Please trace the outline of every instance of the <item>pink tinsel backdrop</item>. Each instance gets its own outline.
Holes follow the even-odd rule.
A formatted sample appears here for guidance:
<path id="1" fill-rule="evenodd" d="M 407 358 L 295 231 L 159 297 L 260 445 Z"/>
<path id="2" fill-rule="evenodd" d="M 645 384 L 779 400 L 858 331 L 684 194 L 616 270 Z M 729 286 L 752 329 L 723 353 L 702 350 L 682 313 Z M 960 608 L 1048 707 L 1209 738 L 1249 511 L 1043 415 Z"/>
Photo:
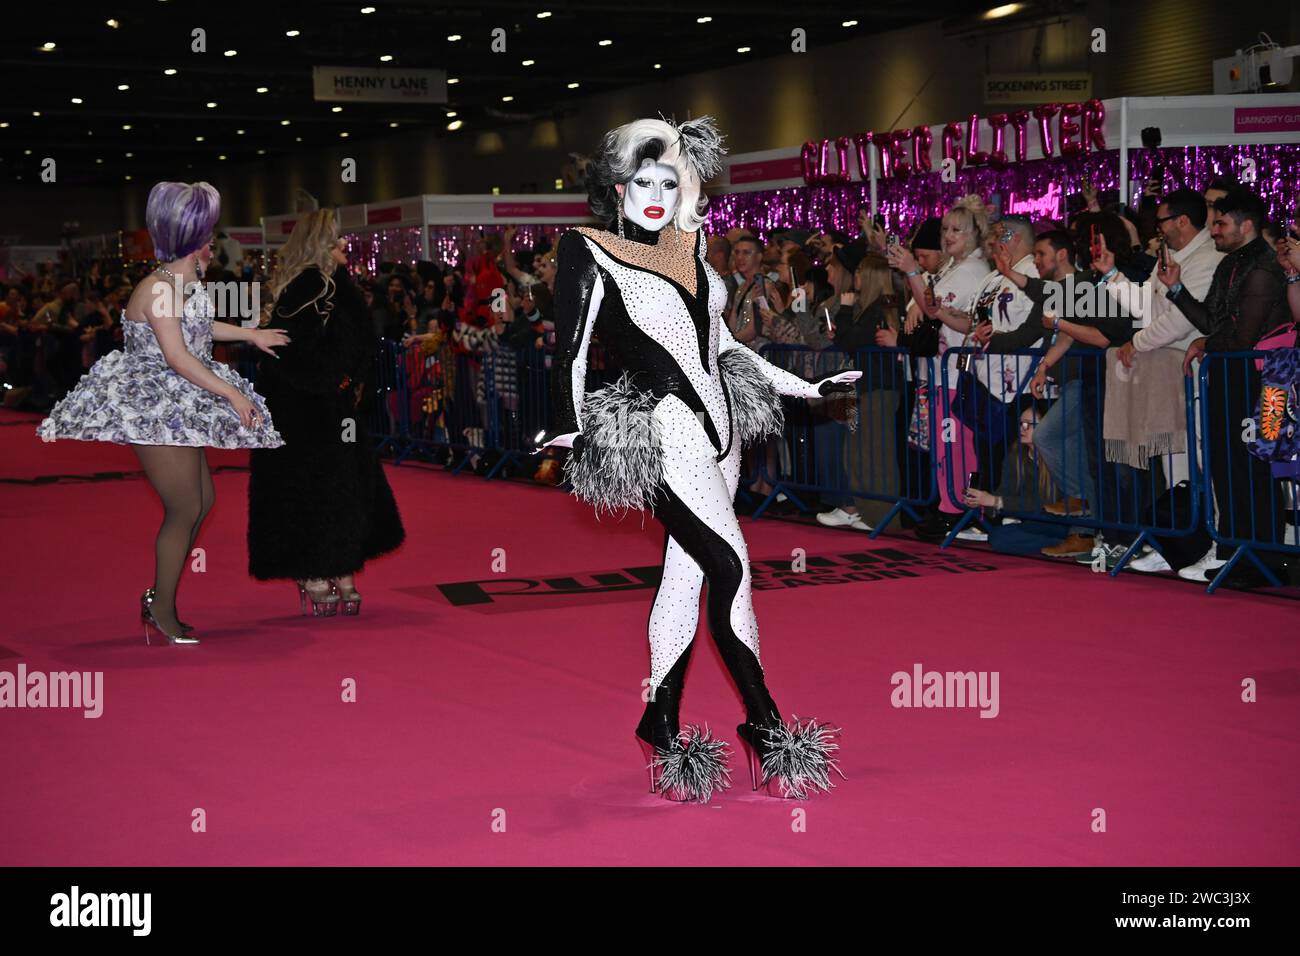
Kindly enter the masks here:
<path id="1" fill-rule="evenodd" d="M 878 209 L 890 230 L 906 235 L 925 217 L 939 214 L 961 196 L 973 192 L 988 200 L 998 193 L 1003 206 L 1041 199 L 1055 192 L 1058 206 L 1054 215 L 1036 212 L 1030 218 L 1064 218 L 1065 196 L 1080 190 L 1085 173 L 1099 191 L 1118 189 L 1119 152 L 1112 150 L 1080 157 L 1047 159 L 1009 165 L 1000 170 L 985 166 L 962 170 L 952 183 L 943 183 L 939 172 L 877 182 Z M 1295 215 L 1300 192 L 1300 145 L 1244 145 L 1131 150 L 1129 156 L 1130 190 L 1138 192 L 1154 165 L 1165 164 L 1165 192 L 1186 185 L 1200 190 L 1213 176 L 1232 175 L 1240 178 L 1254 160 L 1255 183 L 1247 183 L 1264 197 L 1272 217 L 1284 220 Z M 865 181 L 836 186 L 800 187 L 714 196 L 710 199 L 708 231 L 714 234 L 736 227 L 750 228 L 764 238 L 775 227 L 834 229 L 857 235 L 856 210 L 869 203 L 869 186 Z"/>
<path id="2" fill-rule="evenodd" d="M 1085 174 L 1099 191 L 1118 189 L 1119 152 L 1111 150 L 1082 156 L 1013 163 L 1000 170 L 985 166 L 963 169 L 952 183 L 943 183 L 939 172 L 878 181 L 878 207 L 889 229 L 905 236 L 925 217 L 940 214 L 960 196 L 974 192 L 989 202 L 996 194 L 1004 211 L 1030 204 L 1032 219 L 1064 219 L 1066 195 L 1080 191 Z M 1155 165 L 1165 166 L 1165 192 L 1186 185 L 1199 190 L 1214 176 L 1227 175 L 1243 178 L 1253 160 L 1255 181 L 1249 184 L 1264 197 L 1273 218 L 1285 221 L 1297 215 L 1300 196 L 1300 145 L 1241 145 L 1130 150 L 1129 158 L 1129 189 L 1136 195 Z M 746 227 L 763 237 L 779 227 L 834 229 L 856 236 L 858 208 L 869 203 L 869 184 L 855 183 L 833 186 L 806 186 L 714 196 L 709 201 L 707 231 L 715 235 L 736 227 Z M 420 226 L 345 235 L 350 260 L 373 271 L 385 260 L 413 264 L 423 257 Z M 502 225 L 429 226 L 431 259 L 459 266 L 466 255 L 472 255 L 480 232 L 503 232 Z M 569 224 L 519 225 L 513 244 L 515 252 L 529 250 L 543 237 L 553 244 Z"/>

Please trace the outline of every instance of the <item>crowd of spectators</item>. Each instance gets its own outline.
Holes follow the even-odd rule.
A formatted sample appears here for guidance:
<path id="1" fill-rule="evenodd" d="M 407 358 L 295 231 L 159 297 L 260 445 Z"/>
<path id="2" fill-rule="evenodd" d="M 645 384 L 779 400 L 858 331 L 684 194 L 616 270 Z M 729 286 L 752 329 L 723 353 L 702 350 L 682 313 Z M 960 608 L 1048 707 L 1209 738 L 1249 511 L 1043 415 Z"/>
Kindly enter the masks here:
<path id="1" fill-rule="evenodd" d="M 854 235 L 791 224 L 762 237 L 743 227 L 708 236 L 706 256 L 727 285 L 724 319 L 736 340 L 812 379 L 854 366 L 865 371 L 857 395 L 788 404 L 788 434 L 748 453 L 740 509 L 772 497 L 779 510 L 787 498 L 772 483 L 813 488 L 823 524 L 870 532 L 900 498 L 918 502 L 904 523 L 926 540 L 995 538 L 994 545 L 1112 567 L 1133 543 L 1134 529 L 1163 515 L 1172 529 L 1190 509 L 1189 476 L 1196 466 L 1211 472 L 1223 536 L 1266 513 L 1280 544 L 1294 500 L 1277 506 L 1278 485 L 1238 441 L 1213 456 L 1187 444 L 1182 381 L 1206 355 L 1293 344 L 1300 311 L 1300 236 L 1267 218 L 1264 202 L 1246 186 L 1216 178 L 1199 191 L 1148 184 L 1137 208 L 1108 203 L 1086 188 L 1081 209 L 1063 222 L 1000 214 L 971 194 L 901 237 L 862 208 Z M 353 264 L 378 335 L 394 360 L 384 374 L 407 378 L 381 408 L 411 435 L 441 449 L 447 465 L 490 468 L 502 448 L 521 448 L 546 425 L 556 259 L 550 240 L 526 245 L 511 228 L 484 235 L 452 263 L 382 263 L 373 274 Z M 7 406 L 46 410 L 102 353 L 121 346 L 120 307 L 148 264 L 100 260 L 76 272 L 51 266 L 4 284 L 0 308 L 0 374 Z M 1203 533 L 1159 538 L 1132 566 L 1204 580 L 1228 559 Z M 1253 413 L 1259 371 L 1247 363 L 1218 363 L 1208 376 L 1210 427 L 1225 430 Z M 264 280 L 261 258 L 250 253 L 235 263 L 214 259 L 208 279 Z M 561 474 L 552 452 L 527 466 L 539 481 L 558 483 Z M 603 356 L 597 334 L 588 368 L 594 379 L 617 370 Z M 1068 520 L 1038 523 L 1034 513 Z"/>

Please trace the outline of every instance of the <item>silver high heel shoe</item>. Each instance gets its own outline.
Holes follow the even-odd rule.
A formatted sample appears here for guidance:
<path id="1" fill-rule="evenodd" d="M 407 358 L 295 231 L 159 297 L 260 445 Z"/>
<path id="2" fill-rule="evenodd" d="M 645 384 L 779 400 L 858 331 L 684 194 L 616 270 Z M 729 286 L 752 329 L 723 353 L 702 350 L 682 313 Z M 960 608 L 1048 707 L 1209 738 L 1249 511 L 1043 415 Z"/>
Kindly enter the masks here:
<path id="1" fill-rule="evenodd" d="M 151 643 L 149 637 L 149 628 L 154 628 L 161 636 L 166 638 L 168 644 L 183 645 L 195 645 L 201 643 L 198 638 L 190 636 L 189 632 L 184 630 L 177 634 L 168 633 L 157 620 L 152 611 L 153 589 L 149 588 L 141 597 L 141 614 L 147 646 Z"/>
<path id="2" fill-rule="evenodd" d="M 342 614 L 346 616 L 359 616 L 361 601 L 361 596 L 354 586 L 349 591 L 344 591 L 338 580 L 331 578 L 330 583 L 340 596 Z"/>
<path id="3" fill-rule="evenodd" d="M 144 593 L 142 597 L 142 602 L 141 619 L 142 623 L 147 622 L 146 605 L 151 605 L 156 595 L 155 587 L 150 587 Z M 178 619 L 176 620 L 184 633 L 188 633 L 194 630 L 194 627 Z"/>
<path id="4" fill-rule="evenodd" d="M 307 604 L 309 597 L 312 607 L 313 616 L 336 616 L 341 600 L 339 594 L 331 581 L 324 581 L 325 589 L 323 593 L 313 588 L 308 586 L 309 582 L 300 580 L 297 582 L 300 598 L 300 609 L 303 614 L 307 614 Z"/>

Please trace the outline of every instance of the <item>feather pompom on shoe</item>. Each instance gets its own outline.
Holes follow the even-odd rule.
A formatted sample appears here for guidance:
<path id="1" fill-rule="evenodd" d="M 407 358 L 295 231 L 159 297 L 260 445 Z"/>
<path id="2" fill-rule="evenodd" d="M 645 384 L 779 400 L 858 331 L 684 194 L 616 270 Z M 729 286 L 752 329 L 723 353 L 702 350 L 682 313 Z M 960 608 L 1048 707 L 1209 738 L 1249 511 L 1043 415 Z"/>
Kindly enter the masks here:
<path id="1" fill-rule="evenodd" d="M 829 777 L 832 771 L 843 777 L 834 755 L 840 749 L 836 740 L 841 731 L 832 725 L 811 720 L 801 724 L 797 717 L 792 724 L 781 721 L 758 726 L 747 724 L 738 729 L 751 749 L 751 760 L 756 749 L 761 768 L 761 784 L 768 787 L 775 782 L 782 798 L 803 800 L 816 791 L 827 793 L 835 786 Z"/>
<path id="2" fill-rule="evenodd" d="M 682 802 L 708 803 L 715 792 L 730 789 L 730 770 L 727 764 L 729 752 L 726 741 L 713 738 L 709 729 L 693 725 L 682 729 L 669 750 L 656 750 L 653 765 L 659 769 L 657 790 L 666 798 Z"/>

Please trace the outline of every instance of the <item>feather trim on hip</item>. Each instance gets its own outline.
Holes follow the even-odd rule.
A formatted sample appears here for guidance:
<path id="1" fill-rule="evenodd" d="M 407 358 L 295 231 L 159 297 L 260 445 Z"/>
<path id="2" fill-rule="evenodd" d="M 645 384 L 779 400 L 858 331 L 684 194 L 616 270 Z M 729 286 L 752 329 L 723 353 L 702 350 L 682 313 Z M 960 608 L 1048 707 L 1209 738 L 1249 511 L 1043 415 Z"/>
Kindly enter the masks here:
<path id="1" fill-rule="evenodd" d="M 580 456 L 571 456 L 565 467 L 565 476 L 571 484 L 575 496 L 594 507 L 597 513 L 649 509 L 663 477 L 659 429 L 653 417 L 657 400 L 651 392 L 635 387 L 629 375 L 625 372 L 618 380 L 587 395 L 582 406 L 582 452 Z"/>
<path id="2" fill-rule="evenodd" d="M 718 360 L 724 383 L 730 396 L 731 413 L 743 443 L 752 443 L 783 432 L 784 425 L 784 413 L 779 394 L 758 365 L 761 359 L 746 348 L 734 348 L 719 354 Z"/>

